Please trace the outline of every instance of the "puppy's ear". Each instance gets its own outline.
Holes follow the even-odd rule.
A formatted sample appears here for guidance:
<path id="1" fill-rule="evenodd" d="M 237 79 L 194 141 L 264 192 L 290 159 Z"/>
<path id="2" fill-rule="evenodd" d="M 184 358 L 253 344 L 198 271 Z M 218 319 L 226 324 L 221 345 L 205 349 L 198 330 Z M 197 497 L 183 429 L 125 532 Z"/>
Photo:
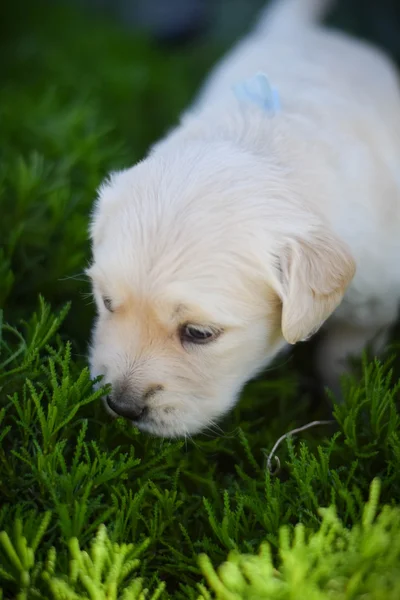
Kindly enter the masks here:
<path id="1" fill-rule="evenodd" d="M 282 302 L 282 333 L 287 342 L 291 344 L 305 340 L 315 333 L 340 303 L 347 287 L 355 274 L 355 262 L 346 245 L 330 231 L 321 229 L 307 240 L 295 240 L 287 246 L 280 258 L 280 279 L 281 283 L 280 294 Z"/>

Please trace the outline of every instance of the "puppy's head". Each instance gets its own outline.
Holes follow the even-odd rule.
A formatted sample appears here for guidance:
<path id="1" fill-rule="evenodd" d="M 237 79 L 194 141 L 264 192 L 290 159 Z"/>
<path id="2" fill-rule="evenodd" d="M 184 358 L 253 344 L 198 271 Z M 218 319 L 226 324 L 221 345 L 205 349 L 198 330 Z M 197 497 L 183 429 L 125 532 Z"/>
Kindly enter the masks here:
<path id="1" fill-rule="evenodd" d="M 303 340 L 316 330 L 337 306 L 354 272 L 354 264 L 345 246 L 322 224 L 317 216 L 304 209 L 286 186 L 282 173 L 271 165 L 268 175 L 255 164 L 255 159 L 229 149 L 193 146 L 183 151 L 156 152 L 134 168 L 114 175 L 101 187 L 92 222 L 93 264 L 89 270 L 98 311 L 92 342 L 91 363 L 93 376 L 104 375 L 104 381 L 112 385 L 112 392 L 105 402 L 112 413 L 126 417 L 143 430 L 164 436 L 186 436 L 210 426 L 233 406 L 243 385 L 269 362 L 285 344 Z"/>

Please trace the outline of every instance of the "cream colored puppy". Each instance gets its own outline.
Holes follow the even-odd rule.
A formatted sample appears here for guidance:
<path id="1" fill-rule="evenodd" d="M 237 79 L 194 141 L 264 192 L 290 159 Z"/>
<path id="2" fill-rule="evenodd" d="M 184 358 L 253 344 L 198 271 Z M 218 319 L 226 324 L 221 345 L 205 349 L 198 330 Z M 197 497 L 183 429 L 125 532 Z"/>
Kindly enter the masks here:
<path id="1" fill-rule="evenodd" d="M 112 174 L 100 190 L 92 220 L 93 264 L 89 270 L 98 307 L 91 353 L 92 372 L 113 385 L 107 402 L 113 414 L 123 415 L 145 431 L 164 436 L 185 436 L 211 425 L 234 405 L 244 384 L 267 365 L 286 346 L 309 338 L 330 317 L 318 356 L 321 372 L 327 384 L 336 386 L 347 357 L 386 332 L 395 319 L 400 295 L 400 94 L 396 72 L 390 61 L 374 48 L 316 25 L 327 3 L 320 0 L 280 0 L 267 10 L 256 28 L 212 73 L 195 105 L 183 118 L 180 125 L 152 149 L 145 160 L 130 169 Z"/>

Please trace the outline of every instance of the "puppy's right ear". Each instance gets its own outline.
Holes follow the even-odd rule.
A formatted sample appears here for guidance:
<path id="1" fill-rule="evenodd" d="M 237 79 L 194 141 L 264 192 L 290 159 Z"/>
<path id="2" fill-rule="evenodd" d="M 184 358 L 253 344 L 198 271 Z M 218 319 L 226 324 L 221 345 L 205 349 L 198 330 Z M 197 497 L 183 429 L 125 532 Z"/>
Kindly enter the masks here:
<path id="1" fill-rule="evenodd" d="M 279 295 L 282 302 L 282 316 L 281 327 L 283 336 L 289 344 L 294 344 L 299 341 L 303 341 L 315 333 L 341 302 L 346 289 L 355 274 L 355 262 L 347 246 L 332 231 L 322 228 L 306 240 L 296 239 L 288 243 L 279 257 L 280 285 Z"/>

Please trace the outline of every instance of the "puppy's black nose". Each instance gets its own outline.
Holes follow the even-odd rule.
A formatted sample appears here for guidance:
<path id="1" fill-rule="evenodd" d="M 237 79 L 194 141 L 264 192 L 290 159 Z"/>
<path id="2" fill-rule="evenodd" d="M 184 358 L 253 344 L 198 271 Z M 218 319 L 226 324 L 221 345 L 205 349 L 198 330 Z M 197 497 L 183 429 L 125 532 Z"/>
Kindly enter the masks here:
<path id="1" fill-rule="evenodd" d="M 118 398 L 114 400 L 112 396 L 107 396 L 107 403 L 110 408 L 118 415 L 123 417 L 129 420 L 136 421 L 140 420 L 145 414 L 147 409 L 145 405 L 139 401 L 128 397 L 126 400 Z"/>

